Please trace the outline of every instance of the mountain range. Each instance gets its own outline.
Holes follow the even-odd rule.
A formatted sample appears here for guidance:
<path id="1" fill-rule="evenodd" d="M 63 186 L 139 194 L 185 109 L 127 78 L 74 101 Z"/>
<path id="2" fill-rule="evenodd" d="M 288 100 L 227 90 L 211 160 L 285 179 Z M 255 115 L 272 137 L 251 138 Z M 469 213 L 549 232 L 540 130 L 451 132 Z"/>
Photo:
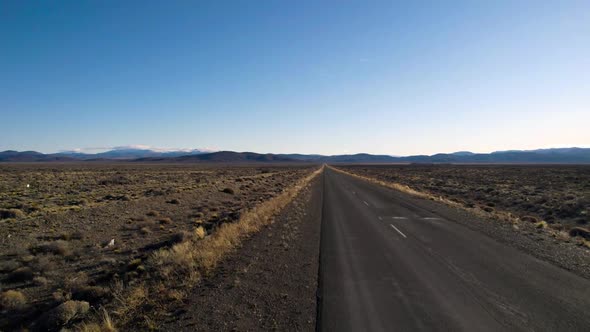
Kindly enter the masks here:
<path id="1" fill-rule="evenodd" d="M 419 155 L 402 157 L 386 155 L 374 155 L 365 153 L 346 155 L 286 154 L 262 154 L 250 152 L 240 152 L 226 151 L 212 152 L 200 150 L 158 151 L 146 149 L 119 149 L 93 154 L 74 152 L 64 152 L 49 154 L 45 154 L 34 151 L 24 151 L 20 152 L 11 150 L 0 152 L 0 162 L 45 162 L 108 161 L 159 162 L 178 162 L 182 163 L 199 162 L 239 163 L 252 162 L 302 162 L 325 163 L 553 163 L 576 164 L 590 164 L 590 148 L 577 148 L 561 148 L 530 150 L 520 150 L 498 151 L 490 153 L 474 153 L 467 151 L 462 151 L 448 154 L 442 153 L 431 155 Z"/>

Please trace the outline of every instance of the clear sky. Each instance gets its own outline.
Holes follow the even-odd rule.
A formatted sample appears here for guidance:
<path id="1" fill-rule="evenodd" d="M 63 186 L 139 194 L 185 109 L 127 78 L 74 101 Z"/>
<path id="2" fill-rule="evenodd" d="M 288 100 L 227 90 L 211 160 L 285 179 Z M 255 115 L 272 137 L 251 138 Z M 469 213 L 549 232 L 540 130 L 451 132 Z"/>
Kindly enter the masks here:
<path id="1" fill-rule="evenodd" d="M 482 153 L 495 150 L 577 146 L 590 146 L 590 1 L 308 1 L 69 1 L 0 1 L 0 150 L 11 149 L 47 152 L 138 144 L 166 148 L 208 148 L 241 151 L 338 154 L 362 152 L 403 155 L 469 150 Z"/>

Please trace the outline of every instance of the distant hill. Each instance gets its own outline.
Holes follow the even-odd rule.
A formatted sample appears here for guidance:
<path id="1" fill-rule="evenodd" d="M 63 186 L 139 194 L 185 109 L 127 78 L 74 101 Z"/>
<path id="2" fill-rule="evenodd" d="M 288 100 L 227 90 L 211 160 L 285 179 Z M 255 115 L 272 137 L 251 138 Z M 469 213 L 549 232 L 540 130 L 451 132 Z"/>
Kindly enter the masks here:
<path id="1" fill-rule="evenodd" d="M 53 155 L 60 156 L 70 157 L 83 160 L 98 159 L 123 160 L 131 160 L 140 158 L 157 157 L 163 158 L 208 153 L 211 152 L 197 149 L 189 150 L 167 151 L 156 151 L 148 149 L 136 149 L 131 148 L 127 149 L 116 149 L 104 152 L 94 154 L 90 154 L 75 152 L 62 152 Z"/>
<path id="2" fill-rule="evenodd" d="M 500 151 L 487 154 L 481 154 L 464 151 L 446 154 L 442 153 L 433 155 L 419 155 L 403 157 L 399 157 L 384 155 L 359 154 L 349 155 L 319 156 L 317 155 L 283 155 L 286 156 L 293 156 L 294 159 L 312 162 L 337 163 L 556 163 L 561 164 L 586 163 L 590 163 L 590 148 L 559 148 L 557 149 L 544 149 L 525 151 Z"/>
<path id="3" fill-rule="evenodd" d="M 94 154 L 86 154 L 74 152 L 66 152 L 54 154 L 44 154 L 33 151 L 25 151 L 21 152 L 9 150 L 0 153 L 0 162 L 36 162 L 59 161 L 63 162 L 74 161 L 113 161 L 122 160 L 144 162 L 217 162 L 221 163 L 258 162 L 301 162 L 324 163 L 544 163 L 567 164 L 590 164 L 590 148 L 558 148 L 521 151 L 519 150 L 499 151 L 485 154 L 463 151 L 446 154 L 442 153 L 433 155 L 419 155 L 403 157 L 385 155 L 360 154 L 327 156 L 321 155 L 289 154 L 262 154 L 250 152 L 235 152 L 231 151 L 207 152 L 197 150 L 161 152 L 149 150 L 131 149 L 123 149 Z"/>
<path id="4" fill-rule="evenodd" d="M 55 161 L 75 161 L 76 159 L 71 157 L 65 156 L 58 156 L 50 154 L 43 154 L 38 152 L 32 151 L 24 151 L 20 152 L 11 150 L 0 152 L 0 162 L 32 162 Z"/>
<path id="5" fill-rule="evenodd" d="M 300 160 L 289 158 L 274 154 L 261 154 L 249 152 L 220 151 L 211 153 L 195 155 L 188 155 L 170 158 L 144 158 L 136 159 L 136 161 L 143 162 L 155 161 L 164 162 L 217 162 L 221 163 L 244 162 L 297 162 Z"/>
<path id="6" fill-rule="evenodd" d="M 386 155 L 374 155 L 363 153 L 358 154 L 348 155 L 341 155 L 329 156 L 321 158 L 321 161 L 325 162 L 344 163 L 388 163 L 397 162 L 398 158 Z"/>

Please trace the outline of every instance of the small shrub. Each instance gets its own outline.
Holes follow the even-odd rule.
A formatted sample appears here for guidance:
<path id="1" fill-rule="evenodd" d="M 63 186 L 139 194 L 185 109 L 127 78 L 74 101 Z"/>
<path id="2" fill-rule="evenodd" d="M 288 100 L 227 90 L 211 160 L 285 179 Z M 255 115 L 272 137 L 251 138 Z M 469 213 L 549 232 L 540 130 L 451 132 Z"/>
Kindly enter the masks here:
<path id="1" fill-rule="evenodd" d="M 171 224 L 172 222 L 171 218 L 167 217 L 163 217 L 158 220 L 159 223 L 163 225 L 166 224 Z"/>
<path id="2" fill-rule="evenodd" d="M 140 233 L 144 235 L 150 234 L 151 232 L 151 230 L 147 227 L 143 227 L 140 229 Z"/>
<path id="3" fill-rule="evenodd" d="M 44 255 L 43 256 L 39 256 L 35 258 L 31 265 L 36 272 L 40 272 L 44 274 L 51 273 L 57 269 L 57 264 L 52 260 L 50 256 Z"/>
<path id="4" fill-rule="evenodd" d="M 98 181 L 98 184 L 101 185 L 105 186 L 112 185 L 120 185 L 129 184 L 131 181 L 127 178 L 121 175 L 117 175 L 119 176 L 115 176 L 108 178 L 103 179 Z"/>
<path id="5" fill-rule="evenodd" d="M 486 212 L 490 213 L 494 211 L 494 208 L 489 206 L 485 206 L 481 208 Z"/>
<path id="6" fill-rule="evenodd" d="M 78 231 L 74 232 L 66 233 L 62 233 L 60 236 L 60 239 L 66 241 L 75 240 L 79 240 L 83 238 L 83 233 Z"/>
<path id="7" fill-rule="evenodd" d="M 166 202 L 170 204 L 176 204 L 174 205 L 180 204 L 180 201 L 177 199 L 172 199 Z"/>
<path id="8" fill-rule="evenodd" d="M 127 267 L 130 270 L 135 270 L 140 264 L 141 266 L 142 260 L 139 258 L 135 259 L 132 259 L 134 260 L 130 261 Z"/>
<path id="9" fill-rule="evenodd" d="M 87 199 L 83 198 L 79 199 L 77 199 L 68 201 L 67 204 L 67 205 L 80 206 L 85 206 L 89 203 Z"/>
<path id="10" fill-rule="evenodd" d="M 586 228 L 578 227 L 574 227 L 570 229 L 569 234 L 571 237 L 579 236 L 585 239 L 590 239 L 590 230 Z"/>
<path id="11" fill-rule="evenodd" d="M 547 222 L 543 221 L 538 221 L 540 222 L 535 223 L 535 227 L 539 229 L 543 229 L 548 227 L 548 226 Z"/>
<path id="12" fill-rule="evenodd" d="M 535 223 L 539 222 L 538 218 L 537 218 L 533 216 L 530 216 L 526 215 L 528 216 L 524 216 L 520 219 L 523 221 L 528 222 Z"/>
<path id="13" fill-rule="evenodd" d="M 23 218 L 25 217 L 25 213 L 19 209 L 0 209 L 0 219 L 6 219 L 15 218 L 13 219 Z"/>
<path id="14" fill-rule="evenodd" d="M 155 217 L 159 216 L 159 212 L 157 211 L 151 210 L 153 211 L 149 211 L 147 214 L 147 216 L 151 216 Z"/>
<path id="15" fill-rule="evenodd" d="M 43 243 L 34 249 L 33 250 L 34 252 L 49 253 L 56 254 L 54 255 L 68 256 L 72 253 L 69 245 L 67 241 L 61 240 L 55 240 L 57 241 Z"/>
<path id="16" fill-rule="evenodd" d="M 221 191 L 224 193 L 230 194 L 232 195 L 234 194 L 234 190 L 231 188 L 225 188 Z"/>
<path id="17" fill-rule="evenodd" d="M 8 278 L 8 282 L 25 282 L 33 279 L 33 272 L 31 268 L 27 267 L 22 267 L 18 268 L 9 274 Z"/>
<path id="18" fill-rule="evenodd" d="M 65 325 L 74 319 L 81 318 L 86 315 L 90 308 L 89 302 L 69 300 L 42 315 L 38 323 L 39 327 L 46 330 L 58 330 Z"/>
<path id="19" fill-rule="evenodd" d="M 71 290 L 71 296 L 73 300 L 86 301 L 94 304 L 99 303 L 104 303 L 111 298 L 111 294 L 109 290 L 105 288 L 97 286 L 90 286 L 86 285 L 84 286 L 80 286 L 75 288 Z"/>
<path id="20" fill-rule="evenodd" d="M 44 286 L 48 284 L 48 282 L 47 278 L 40 276 L 36 276 L 38 277 L 34 277 L 33 281 L 36 285 L 40 286 Z"/>
<path id="21" fill-rule="evenodd" d="M 114 195 L 108 194 L 103 197 L 103 200 L 125 201 L 129 201 L 130 199 L 130 197 L 126 195 Z"/>
<path id="22" fill-rule="evenodd" d="M 9 290 L 2 293 L 0 297 L 0 302 L 3 308 L 7 310 L 20 310 L 26 307 L 27 301 L 26 296 L 22 292 L 14 290 Z"/>

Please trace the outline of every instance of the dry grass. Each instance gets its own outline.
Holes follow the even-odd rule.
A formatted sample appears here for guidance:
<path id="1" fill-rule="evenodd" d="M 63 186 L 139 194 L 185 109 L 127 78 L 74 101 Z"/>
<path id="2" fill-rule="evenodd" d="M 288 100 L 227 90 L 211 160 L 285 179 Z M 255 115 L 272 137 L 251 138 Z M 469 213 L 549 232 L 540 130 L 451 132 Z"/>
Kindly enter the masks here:
<path id="1" fill-rule="evenodd" d="M 196 228 L 194 232 L 196 237 L 200 239 L 202 239 L 206 236 L 206 232 L 204 228 L 201 226 L 200 226 Z"/>
<path id="2" fill-rule="evenodd" d="M 106 309 L 101 308 L 101 313 L 99 318 L 99 322 L 87 323 L 83 323 L 79 328 L 79 332 L 116 332 L 117 330 Z"/>
<path id="3" fill-rule="evenodd" d="M 272 217 L 282 210 L 309 182 L 323 171 L 323 167 L 311 174 L 277 196 L 243 213 L 237 222 L 224 224 L 211 235 L 207 236 L 205 229 L 200 226 L 196 227 L 192 233 L 183 237 L 182 241 L 169 248 L 161 249 L 152 254 L 144 263 L 151 278 L 141 283 L 133 285 L 124 285 L 121 281 L 112 289 L 116 300 L 116 307 L 111 311 L 117 318 L 120 325 L 124 326 L 132 321 L 137 322 L 144 312 L 144 307 L 150 307 L 150 316 L 157 312 L 157 308 L 162 308 L 167 301 L 180 301 L 186 297 L 188 289 L 197 285 L 203 275 L 209 274 L 224 257 L 238 246 L 244 238 L 258 231 L 264 226 L 272 222 Z M 145 328 L 150 328 L 152 319 L 144 320 Z"/>

